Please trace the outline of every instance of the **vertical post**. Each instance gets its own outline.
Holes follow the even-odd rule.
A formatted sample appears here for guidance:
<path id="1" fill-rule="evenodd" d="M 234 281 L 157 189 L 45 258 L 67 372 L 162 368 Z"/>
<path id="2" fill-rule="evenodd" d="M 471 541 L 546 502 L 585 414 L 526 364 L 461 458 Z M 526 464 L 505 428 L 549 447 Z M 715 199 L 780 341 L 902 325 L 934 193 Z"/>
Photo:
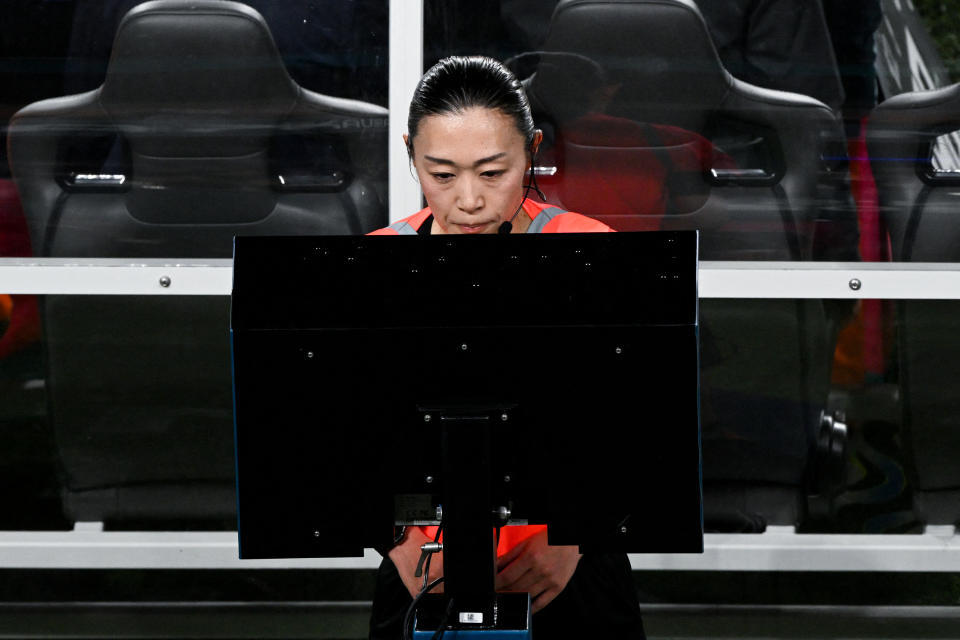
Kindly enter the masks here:
<path id="1" fill-rule="evenodd" d="M 410 99 L 423 71 L 423 9 L 422 0 L 389 0 L 389 83 L 388 92 L 389 126 L 388 160 L 389 174 L 389 217 L 391 222 L 412 214 L 421 208 L 421 195 L 419 185 L 411 175 L 407 155 L 402 136 L 406 131 L 406 121 Z"/>
<path id="2" fill-rule="evenodd" d="M 491 468 L 491 429 L 488 416 L 460 416 L 445 413 L 442 438 L 444 485 L 444 591 L 446 596 L 453 599 L 453 623 L 460 623 L 460 628 L 491 626 L 494 622 L 494 610 L 495 544 L 492 524 L 490 480 Z"/>

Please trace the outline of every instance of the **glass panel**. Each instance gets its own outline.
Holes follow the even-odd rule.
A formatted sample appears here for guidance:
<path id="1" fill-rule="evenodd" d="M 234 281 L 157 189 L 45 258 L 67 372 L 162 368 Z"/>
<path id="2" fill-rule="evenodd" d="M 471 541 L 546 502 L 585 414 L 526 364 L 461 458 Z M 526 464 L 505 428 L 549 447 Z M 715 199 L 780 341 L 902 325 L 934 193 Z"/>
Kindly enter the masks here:
<path id="1" fill-rule="evenodd" d="M 801 533 L 919 533 L 925 520 L 914 509 L 915 453 L 904 425 L 908 399 L 902 389 L 904 382 L 894 342 L 898 336 L 898 310 L 889 301 L 785 300 L 701 300 L 701 409 L 706 526 L 718 531 L 761 531 L 764 525 L 796 525 Z M 960 487 L 959 478 L 944 481 L 947 486 Z M 959 442 L 951 450 L 960 451 Z"/>
<path id="2" fill-rule="evenodd" d="M 960 453 L 960 368 L 960 349 L 953 326 L 960 302 L 906 301 L 732 300 L 701 300 L 701 409 L 706 526 L 713 531 L 759 531 L 770 525 L 798 525 L 802 532 L 918 533 L 924 524 L 948 524 L 960 520 L 960 480 L 955 462 Z M 106 520 L 108 528 L 234 528 L 233 439 L 227 297 L 111 296 L 1 296 L 0 300 L 7 327 L 0 341 L 0 383 L 4 400 L 0 410 L 0 481 L 19 488 L 10 496 L 19 508 L 4 510 L 2 529 L 68 529 L 75 520 Z"/>
<path id="3" fill-rule="evenodd" d="M 228 297 L 178 296 L 79 296 L 0 296 L 0 300 L 13 302 L 6 332 L 0 340 L 0 382 L 4 390 L 2 412 L 2 476 L 23 509 L 4 510 L 2 528 L 23 529 L 57 528 L 78 521 L 105 521 L 108 527 L 143 529 L 236 529 Z"/>
<path id="4" fill-rule="evenodd" d="M 960 521 L 960 476 L 955 460 L 960 450 L 960 427 L 957 423 L 960 373 L 954 356 L 960 345 L 950 326 L 959 303 L 953 301 L 723 300 L 701 299 L 701 409 L 706 526 L 720 531 L 756 531 L 766 525 L 796 525 L 800 533 L 917 534 L 927 525 L 949 525 Z"/>
<path id="5" fill-rule="evenodd" d="M 57 458 L 52 434 L 49 428 L 46 394 L 46 373 L 43 362 L 37 301 L 36 296 L 0 294 L 0 395 L 3 399 L 0 410 L 0 481 L 10 488 L 6 493 L 10 507 L 0 512 L 0 530 L 29 530 L 62 529 L 70 527 L 62 513 Z"/>
<path id="6" fill-rule="evenodd" d="M 946 86 L 951 82 L 937 50 L 952 52 L 950 6 L 929 2 L 917 5 L 928 20 L 925 24 L 912 3 L 871 1 L 855 3 L 795 4 L 699 3 L 699 11 L 683 3 L 503 2 L 488 4 L 426 0 L 424 60 L 427 66 L 450 54 L 484 54 L 503 60 L 525 84 L 537 126 L 545 132 L 537 161 L 539 186 L 550 203 L 593 216 L 620 230 L 700 228 L 704 260 L 921 260 L 903 244 L 911 216 L 924 218 L 917 232 L 918 244 L 927 222 L 933 225 L 930 236 L 948 237 L 945 213 L 952 205 L 955 134 L 931 146 L 932 138 L 954 130 L 960 89 L 919 101 L 910 111 L 901 100 L 886 119 L 873 110 L 880 100 L 907 92 Z M 827 108 L 795 95 L 771 97 L 768 88 L 818 98 Z M 954 254 L 939 250 L 937 260 L 954 261 Z M 930 169 L 941 182 L 925 181 L 923 174 Z M 729 85 L 727 72 L 743 82 Z"/>
<path id="7" fill-rule="evenodd" d="M 2 3 L 0 20 L 6 27 L 0 72 L 7 88 L 2 106 L 3 160 L 0 164 L 0 224 L 16 228 L 16 247 L 1 246 L 2 254 L 68 257 L 229 257 L 234 234 L 359 234 L 384 226 L 387 220 L 386 105 L 387 0 L 336 3 L 306 0 L 281 3 L 253 0 L 246 4 L 211 4 L 217 11 L 182 5 L 174 12 L 135 0 L 106 3 L 74 0 Z"/>
<path id="8" fill-rule="evenodd" d="M 385 0 L 365 0 L 337 3 L 323 2 L 319 0 L 290 0 L 280 3 L 270 0 L 247 0 L 243 2 L 261 14 L 270 30 L 280 54 L 293 80 L 306 89 L 340 97 L 362 100 L 386 106 L 387 50 L 387 21 L 388 5 Z M 74 5 L 71 21 L 67 22 L 67 42 L 64 87 L 67 93 L 79 93 L 97 88 L 106 77 L 115 32 L 126 13 L 144 0 L 117 0 L 105 3 L 88 0 L 75 0 Z"/>
<path id="9" fill-rule="evenodd" d="M 855 125 L 846 139 L 842 120 L 833 113 L 843 105 L 841 74 L 832 56 L 828 18 L 815 2 L 798 11 L 784 3 L 773 10 L 735 9 L 724 3 L 701 3 L 701 13 L 684 3 L 612 3 L 502 2 L 480 6 L 475 3 L 426 0 L 424 56 L 427 65 L 449 54 L 486 54 L 502 59 L 525 84 L 537 126 L 545 133 L 539 153 L 537 180 L 548 202 L 595 217 L 620 230 L 699 228 L 702 234 L 701 257 L 711 260 L 858 260 L 858 188 L 851 189 L 847 145 L 859 140 Z M 799 92 L 820 99 L 827 107 L 804 97 L 768 94 L 765 89 Z M 730 86 L 728 70 L 746 82 Z M 880 240 L 871 238 L 874 254 Z M 861 114 L 849 117 L 854 126 Z"/>

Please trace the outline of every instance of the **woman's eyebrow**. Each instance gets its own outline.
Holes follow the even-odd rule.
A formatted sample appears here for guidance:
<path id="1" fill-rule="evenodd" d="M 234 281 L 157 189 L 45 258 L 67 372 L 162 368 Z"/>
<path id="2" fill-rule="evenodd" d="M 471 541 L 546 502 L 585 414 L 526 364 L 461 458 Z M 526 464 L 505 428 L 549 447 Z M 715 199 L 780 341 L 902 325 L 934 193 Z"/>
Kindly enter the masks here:
<path id="1" fill-rule="evenodd" d="M 473 163 L 473 167 L 475 168 L 486 163 L 492 162 L 501 158 L 508 154 L 505 152 L 501 152 L 478 160 Z M 424 159 L 436 164 L 442 164 L 456 166 L 455 162 L 451 160 L 424 155 Z"/>

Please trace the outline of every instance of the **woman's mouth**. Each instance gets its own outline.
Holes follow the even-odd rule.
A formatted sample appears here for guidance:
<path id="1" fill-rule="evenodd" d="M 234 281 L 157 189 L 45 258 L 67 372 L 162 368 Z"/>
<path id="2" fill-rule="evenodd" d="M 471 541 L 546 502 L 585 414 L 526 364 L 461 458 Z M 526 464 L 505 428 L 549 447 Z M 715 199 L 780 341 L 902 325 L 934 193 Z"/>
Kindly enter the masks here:
<path id="1" fill-rule="evenodd" d="M 470 234 L 481 233 L 485 231 L 489 225 L 489 223 L 483 223 L 479 224 L 460 224 L 458 225 L 460 229 L 463 233 Z"/>

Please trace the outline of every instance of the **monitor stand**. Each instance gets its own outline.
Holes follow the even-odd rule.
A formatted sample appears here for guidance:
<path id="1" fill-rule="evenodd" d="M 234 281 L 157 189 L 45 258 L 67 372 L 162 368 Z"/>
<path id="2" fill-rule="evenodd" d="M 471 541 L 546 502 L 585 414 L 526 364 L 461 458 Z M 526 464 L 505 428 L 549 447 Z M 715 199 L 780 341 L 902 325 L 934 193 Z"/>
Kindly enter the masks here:
<path id="1" fill-rule="evenodd" d="M 496 571 L 496 540 L 494 527 L 506 523 L 510 514 L 507 505 L 494 509 L 491 491 L 492 471 L 492 436 L 496 422 L 510 420 L 510 407 L 488 405 L 463 407 L 421 407 L 420 412 L 425 422 L 439 421 L 441 427 L 443 552 L 444 556 L 444 594 L 426 594 L 419 604 L 414 626 L 415 640 L 431 638 L 438 627 L 442 625 L 457 631 L 455 638 L 481 632 L 486 639 L 506 632 L 511 638 L 530 637 L 530 599 L 527 593 L 496 593 L 494 587 Z"/>

